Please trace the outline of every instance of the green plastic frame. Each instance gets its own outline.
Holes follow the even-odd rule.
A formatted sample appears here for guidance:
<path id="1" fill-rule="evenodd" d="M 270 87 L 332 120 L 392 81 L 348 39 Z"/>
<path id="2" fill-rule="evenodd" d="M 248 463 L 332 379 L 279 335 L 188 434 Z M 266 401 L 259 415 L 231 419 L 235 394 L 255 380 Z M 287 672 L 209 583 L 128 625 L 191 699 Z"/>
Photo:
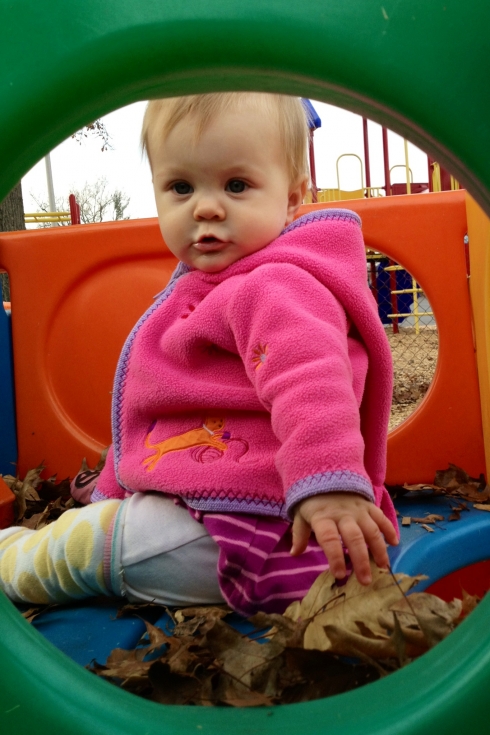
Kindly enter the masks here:
<path id="1" fill-rule="evenodd" d="M 307 4 L 289 0 L 73 0 L 0 0 L 0 200 L 35 162 L 80 126 L 118 107 L 147 97 L 230 89 L 277 90 L 332 102 L 377 120 L 419 145 L 452 171 L 488 213 L 490 209 L 488 34 L 490 11 L 489 0 L 381 0 L 320 0 Z M 286 734 L 380 735 L 430 733 L 487 733 L 490 674 L 489 597 L 451 637 L 414 664 L 384 680 L 348 694 L 303 705 L 245 710 L 159 706 L 129 695 L 97 679 L 67 659 L 26 623 L 3 596 L 0 600 L 0 724 L 3 735 L 47 735 L 57 731 L 77 735 L 139 735 L 208 733 L 246 735 L 276 731 Z"/>

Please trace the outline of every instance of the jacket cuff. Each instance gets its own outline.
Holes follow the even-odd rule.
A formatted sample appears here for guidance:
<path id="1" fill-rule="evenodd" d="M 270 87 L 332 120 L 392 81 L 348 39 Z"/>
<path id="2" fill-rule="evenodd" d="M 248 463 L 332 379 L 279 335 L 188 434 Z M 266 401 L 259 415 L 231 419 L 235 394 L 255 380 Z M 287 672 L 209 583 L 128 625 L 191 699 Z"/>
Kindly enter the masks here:
<path id="1" fill-rule="evenodd" d="M 374 491 L 371 482 L 363 476 L 351 471 L 345 470 L 336 470 L 317 474 L 306 477 L 293 484 L 286 492 L 286 510 L 289 518 L 292 520 L 294 516 L 294 506 L 301 501 L 312 496 L 332 492 L 348 492 L 357 494 L 364 497 L 371 502 L 375 501 Z"/>
<path id="2" fill-rule="evenodd" d="M 126 498 L 130 494 L 126 492 L 121 488 L 119 493 L 106 494 L 102 492 L 96 487 L 93 491 L 90 498 L 90 502 L 92 503 L 105 500 L 115 500 L 113 499 L 121 500 Z"/>

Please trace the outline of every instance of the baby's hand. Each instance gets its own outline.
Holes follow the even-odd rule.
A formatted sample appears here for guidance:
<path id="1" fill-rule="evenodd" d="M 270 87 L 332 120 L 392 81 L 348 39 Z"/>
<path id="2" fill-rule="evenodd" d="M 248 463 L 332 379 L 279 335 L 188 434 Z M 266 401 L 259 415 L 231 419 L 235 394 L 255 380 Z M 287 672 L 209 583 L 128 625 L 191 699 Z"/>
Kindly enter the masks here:
<path id="1" fill-rule="evenodd" d="M 357 493 L 335 492 L 313 496 L 304 500 L 296 507 L 292 530 L 293 540 L 291 555 L 296 556 L 305 551 L 312 529 L 315 534 L 317 541 L 322 548 L 329 562 L 330 568 L 335 578 L 342 579 L 347 574 L 342 544 L 347 548 L 356 575 L 361 584 L 368 585 L 372 580 L 369 559 L 369 550 L 379 568 L 386 568 L 389 564 L 386 543 L 398 545 L 398 536 L 392 524 L 380 509 Z"/>

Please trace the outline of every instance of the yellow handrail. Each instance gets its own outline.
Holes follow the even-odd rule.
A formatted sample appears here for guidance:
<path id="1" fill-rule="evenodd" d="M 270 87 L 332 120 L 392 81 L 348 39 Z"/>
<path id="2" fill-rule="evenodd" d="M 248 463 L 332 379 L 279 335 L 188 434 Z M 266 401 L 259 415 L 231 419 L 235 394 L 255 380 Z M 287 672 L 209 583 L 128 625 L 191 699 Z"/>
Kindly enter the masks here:
<path id="1" fill-rule="evenodd" d="M 70 212 L 66 212 L 47 212 L 25 213 L 24 218 L 26 224 L 39 223 L 66 222 L 71 222 L 71 217 Z"/>
<path id="2" fill-rule="evenodd" d="M 340 190 L 339 164 L 340 159 L 343 157 L 353 157 L 357 158 L 360 164 L 361 172 L 361 188 L 365 187 L 364 186 L 364 178 L 363 163 L 361 157 L 356 154 L 351 153 L 347 153 L 339 156 L 336 161 L 337 183 L 338 190 Z"/>

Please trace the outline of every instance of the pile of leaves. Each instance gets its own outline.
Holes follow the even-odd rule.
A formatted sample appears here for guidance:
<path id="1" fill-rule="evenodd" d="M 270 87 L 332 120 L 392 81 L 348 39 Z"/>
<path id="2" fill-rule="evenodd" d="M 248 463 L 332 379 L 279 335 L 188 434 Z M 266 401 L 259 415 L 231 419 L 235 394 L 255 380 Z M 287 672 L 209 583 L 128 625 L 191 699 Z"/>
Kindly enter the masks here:
<path id="1" fill-rule="evenodd" d="M 58 483 L 56 475 L 45 480 L 40 477 L 45 467 L 41 464 L 36 468 L 28 471 L 23 480 L 9 475 L 2 476 L 5 482 L 15 495 L 15 525 L 23 526 L 32 529 L 39 529 L 58 518 L 62 513 L 76 505 L 75 501 L 70 494 L 70 480 L 67 478 Z"/>
<path id="2" fill-rule="evenodd" d="M 410 592 L 425 576 L 411 577 L 379 569 L 372 563 L 372 584 L 363 587 L 352 574 L 344 584 L 337 582 L 329 572 L 321 574 L 303 600 L 293 603 L 283 615 L 259 613 L 249 620 L 246 634 L 229 608 L 200 606 L 173 611 L 156 605 L 126 605 L 121 607 L 120 615 L 137 615 L 144 620 L 147 632 L 133 650 L 114 649 L 104 665 L 93 660 L 89 670 L 114 684 L 143 697 L 166 704 L 189 704 L 209 706 L 256 706 L 309 701 L 348 691 L 376 680 L 408 664 L 445 638 L 476 605 L 479 599 L 468 595 L 448 603 L 431 594 Z M 71 496 L 69 480 L 41 479 L 43 466 L 28 472 L 23 480 L 9 476 L 3 477 L 16 496 L 16 524 L 38 529 L 55 520 L 66 510 L 77 505 Z M 390 489 L 395 496 L 428 492 L 448 497 L 457 515 L 470 501 L 477 508 L 490 511 L 490 488 L 482 478 L 475 479 L 453 464 L 448 469 L 437 473 L 433 484 L 405 485 Z M 171 618 L 173 630 L 163 629 L 154 624 L 165 611 Z M 29 621 L 35 618 L 44 608 L 33 608 L 24 614 Z M 440 516 L 412 520 L 435 524 Z"/>
<path id="3" fill-rule="evenodd" d="M 490 511 L 490 488 L 482 474 L 479 478 L 471 478 L 462 468 L 450 463 L 447 469 L 437 471 L 435 476 L 434 483 L 406 484 L 390 488 L 391 495 L 395 498 L 408 493 L 425 493 L 429 491 L 436 496 L 444 496 L 456 502 L 455 511 L 466 510 L 465 502 L 471 502 L 476 509 Z"/>
<path id="4" fill-rule="evenodd" d="M 153 606 L 133 605 L 123 607 L 120 614 L 137 614 L 145 620 L 146 630 L 143 641 L 133 650 L 114 649 L 103 666 L 95 661 L 89 668 L 96 674 L 131 692 L 160 703 L 175 704 L 246 706 L 272 705 L 309 701 L 348 691 L 378 679 L 406 665 L 445 638 L 477 603 L 477 598 L 468 597 L 448 603 L 428 593 L 407 594 L 423 577 L 411 577 L 379 569 L 372 563 L 373 582 L 368 586 L 361 586 L 353 574 L 345 584 L 339 584 L 328 570 L 319 576 L 304 599 L 291 605 L 283 615 L 260 613 L 249 619 L 253 632 L 243 633 L 233 627 L 233 614 L 225 607 L 191 607 L 171 613 L 174 625 L 171 635 L 145 619 L 145 613 Z"/>

